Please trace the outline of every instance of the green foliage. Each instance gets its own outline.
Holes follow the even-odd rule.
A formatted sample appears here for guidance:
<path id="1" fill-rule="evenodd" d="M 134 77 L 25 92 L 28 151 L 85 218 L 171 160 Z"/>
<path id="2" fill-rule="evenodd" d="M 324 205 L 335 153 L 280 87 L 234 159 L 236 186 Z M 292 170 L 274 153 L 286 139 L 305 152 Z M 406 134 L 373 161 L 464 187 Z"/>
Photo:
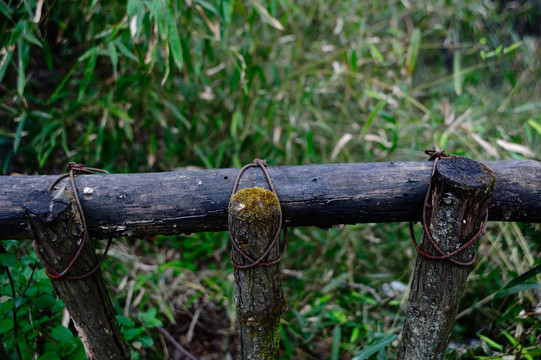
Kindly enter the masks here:
<path id="1" fill-rule="evenodd" d="M 0 312 L 2 316 L 0 322 L 0 337 L 7 353 L 17 355 L 17 347 L 24 359 L 32 358 L 36 354 L 40 354 L 39 359 L 85 359 L 83 346 L 79 338 L 73 335 L 71 331 L 60 324 L 64 307 L 63 302 L 54 296 L 52 287 L 49 279 L 45 274 L 35 254 L 31 252 L 27 255 L 21 253 L 16 241 L 3 242 L 8 252 L 0 257 L 0 265 L 7 267 L 12 275 L 15 287 L 15 296 L 13 296 L 11 285 L 7 276 L 3 275 L 0 278 Z M 14 311 L 18 322 L 17 335 L 14 326 Z"/>
<path id="2" fill-rule="evenodd" d="M 391 2 L 258 0 L 40 1 L 0 1 L 0 173 L 59 173 L 69 160 L 118 172 L 166 171 L 186 167 L 238 167 L 260 156 L 273 165 L 373 161 L 424 160 L 423 149 L 435 147 L 480 160 L 540 159 L 541 127 L 539 30 L 527 30 L 529 25 L 538 23 L 540 10 L 532 1 L 513 9 L 495 2 L 463 1 Z M 371 224 L 329 229 L 290 229 L 290 248 L 283 262 L 285 291 L 289 308 L 281 325 L 282 358 L 393 358 L 404 315 L 405 293 L 415 256 L 402 224 Z M 234 301 L 227 233 L 116 241 L 104 266 L 124 336 L 130 341 L 133 358 L 158 358 L 167 353 L 160 334 L 152 329 L 159 324 L 181 338 L 188 349 L 211 349 L 219 359 L 236 356 Z M 480 258 L 469 279 L 447 358 L 536 357 L 541 331 L 536 307 L 539 301 L 539 225 L 491 223 L 479 246 Z M 7 254 L 0 254 L 0 265 L 11 269 L 18 293 L 13 299 L 5 271 L 1 272 L 0 335 L 8 353 L 13 354 L 18 343 L 24 356 L 75 358 L 81 354 L 81 343 L 60 326 L 62 307 L 28 244 L 7 241 Z M 15 337 L 10 315 L 15 305 L 20 323 L 19 337 Z"/>

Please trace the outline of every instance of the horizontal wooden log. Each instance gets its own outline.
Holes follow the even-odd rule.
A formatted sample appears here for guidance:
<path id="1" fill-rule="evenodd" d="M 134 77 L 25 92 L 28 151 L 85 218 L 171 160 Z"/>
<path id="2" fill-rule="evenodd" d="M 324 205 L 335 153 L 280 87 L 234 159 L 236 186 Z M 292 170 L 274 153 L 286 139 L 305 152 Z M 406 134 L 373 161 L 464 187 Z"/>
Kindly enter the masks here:
<path id="1" fill-rule="evenodd" d="M 91 234 L 95 237 L 140 236 L 163 234 L 175 234 L 225 230 L 227 226 L 227 208 L 234 180 L 240 169 L 213 169 L 209 170 L 192 170 L 157 173 L 95 175 L 77 175 L 76 182 Z M 339 224 L 414 221 L 420 220 L 422 206 L 432 168 L 432 162 L 391 162 L 268 167 L 283 208 L 287 226 L 311 226 L 328 227 Z M 529 161 L 502 161 L 486 163 L 495 173 L 497 179 L 489 209 L 491 221 L 541 222 L 541 162 Z M 32 236 L 24 215 L 23 200 L 30 191 L 46 189 L 57 176 L 0 176 L 0 239 L 28 238 Z M 269 188 L 261 169 L 250 168 L 243 175 L 238 189 L 255 186 Z M 65 178 L 60 184 L 68 182 Z"/>

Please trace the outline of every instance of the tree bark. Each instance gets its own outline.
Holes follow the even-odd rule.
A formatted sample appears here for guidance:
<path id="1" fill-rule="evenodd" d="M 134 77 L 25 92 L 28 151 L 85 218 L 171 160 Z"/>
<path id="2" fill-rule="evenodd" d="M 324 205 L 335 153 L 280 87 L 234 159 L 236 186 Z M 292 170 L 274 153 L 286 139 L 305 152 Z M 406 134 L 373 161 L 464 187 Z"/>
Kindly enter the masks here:
<path id="1" fill-rule="evenodd" d="M 99 269 L 90 276 L 77 280 L 70 280 L 63 278 L 52 280 L 53 286 L 58 295 L 62 298 L 83 343 L 88 359 L 130 359 L 130 351 L 122 336 L 115 312 Z M 36 191 L 29 194 L 24 204 L 30 229 L 34 235 L 36 251 L 40 252 L 41 257 L 51 266 L 59 271 L 64 270 L 73 258 L 79 247 L 83 231 L 81 218 L 71 194 L 62 187 L 54 193 L 46 190 Z M 97 265 L 98 260 L 91 245 L 88 241 L 83 249 L 81 254 L 68 274 L 74 276 L 86 274 Z"/>
<path id="2" fill-rule="evenodd" d="M 399 348 L 398 359 L 416 360 L 433 359 L 442 359 L 447 348 L 451 332 L 454 325 L 459 302 L 463 293 L 467 278 L 471 270 L 471 266 L 460 266 L 445 259 L 436 260 L 423 257 L 419 253 L 411 287 L 402 338 Z M 485 212 L 496 180 L 491 170 L 479 162 L 460 157 L 450 156 L 439 161 L 436 166 L 428 200 L 427 223 L 433 238 L 437 245 L 447 254 L 459 248 L 476 234 L 485 219 Z M 475 243 L 456 255 L 452 258 L 465 264 L 473 258 L 475 251 Z M 420 249 L 434 256 L 439 256 L 430 243 L 425 233 Z"/>
<path id="3" fill-rule="evenodd" d="M 235 299 L 239 324 L 241 359 L 277 359 L 280 339 L 279 332 L 280 317 L 286 306 L 280 278 L 279 264 L 268 266 L 257 266 L 245 269 L 235 269 Z M 279 220 L 280 205 L 277 197 L 271 191 L 255 187 L 238 191 L 232 196 L 229 206 L 229 225 L 232 236 L 244 252 L 253 259 L 258 259 L 270 245 L 280 225 Z M 278 258 L 281 253 L 282 245 L 279 240 L 263 261 L 268 262 Z M 237 264 L 243 266 L 251 263 L 233 248 L 233 261 Z"/>
<path id="4" fill-rule="evenodd" d="M 161 234 L 175 234 L 227 230 L 227 207 L 234 180 L 239 169 L 214 169 L 210 170 L 194 170 L 158 173 L 95 175 L 77 175 L 77 187 L 81 195 L 86 186 L 94 191 L 81 196 L 91 237 L 143 236 Z M 421 217 L 421 209 L 431 172 L 431 163 L 425 162 L 393 162 L 269 167 L 268 170 L 278 191 L 284 213 L 284 219 L 288 226 L 312 226 L 329 227 L 333 225 L 376 222 L 418 221 Z M 485 163 L 496 173 L 497 180 L 490 209 L 490 221 L 502 221 L 541 222 L 541 191 L 539 185 L 541 174 L 541 163 L 534 161 L 501 161 Z M 23 211 L 23 199 L 30 191 L 45 189 L 57 176 L 0 176 L 0 239 L 27 238 L 32 236 Z M 247 170 L 240 182 L 239 189 L 255 186 L 265 186 L 266 180 L 259 169 L 252 168 Z"/>

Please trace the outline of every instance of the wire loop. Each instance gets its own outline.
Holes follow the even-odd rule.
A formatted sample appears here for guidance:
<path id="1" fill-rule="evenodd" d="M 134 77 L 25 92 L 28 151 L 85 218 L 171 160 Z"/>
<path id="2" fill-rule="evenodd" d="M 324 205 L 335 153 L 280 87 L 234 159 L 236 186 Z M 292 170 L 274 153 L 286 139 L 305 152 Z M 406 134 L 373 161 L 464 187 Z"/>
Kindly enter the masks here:
<path id="1" fill-rule="evenodd" d="M 472 259 L 464 262 L 452 258 L 464 251 L 480 237 L 486 226 L 488 219 L 488 207 L 486 210 L 485 218 L 477 233 L 469 240 L 462 245 L 457 249 L 449 253 L 445 253 L 439 246 L 434 239 L 430 231 L 427 220 L 427 213 L 430 206 L 429 201 L 429 197 L 432 187 L 432 180 L 436 167 L 438 161 L 443 157 L 448 157 L 444 150 L 437 151 L 433 149 L 429 150 L 425 150 L 425 154 L 430 155 L 429 161 L 434 160 L 431 177 L 423 205 L 422 220 L 423 231 L 432 246 L 440 255 L 432 255 L 422 250 L 419 245 L 415 237 L 413 226 L 413 222 L 409 222 L 410 233 L 412 241 L 418 253 L 426 258 L 436 260 L 446 260 L 454 264 L 461 266 L 468 266 L 472 264 L 476 261 L 477 255 L 475 248 Z"/>
<path id="2" fill-rule="evenodd" d="M 68 173 L 63 174 L 54 180 L 48 188 L 49 191 L 52 191 L 55 185 L 63 179 L 69 177 L 71 187 L 76 205 L 80 215 L 83 228 L 83 237 L 77 251 L 65 269 L 59 272 L 55 269 L 44 259 L 39 250 L 36 252 L 39 259 L 45 267 L 45 271 L 48 277 L 52 279 L 58 279 L 63 278 L 71 280 L 77 280 L 85 278 L 93 274 L 98 270 L 105 259 L 111 244 L 112 238 L 109 239 L 103 254 L 97 265 L 88 272 L 82 275 L 75 276 L 67 274 L 72 268 L 80 256 L 82 251 L 88 240 L 89 235 L 85 215 L 83 210 L 75 183 L 75 178 L 77 174 L 93 174 L 100 173 L 109 174 L 106 170 L 88 167 L 84 165 L 73 162 L 69 162 L 67 167 L 68 169 Z"/>
<path id="3" fill-rule="evenodd" d="M 267 267 L 279 263 L 285 255 L 287 248 L 287 228 L 282 224 L 283 218 L 282 209 L 280 204 L 279 209 L 279 226 L 271 242 L 261 256 L 256 259 L 254 259 L 244 252 L 240 247 L 232 233 L 229 226 L 229 233 L 233 247 L 241 256 L 249 262 L 247 265 L 240 265 L 235 262 L 233 258 L 233 249 L 230 252 L 230 261 L 234 268 L 239 269 L 248 269 L 257 266 Z M 272 181 L 267 169 L 268 166 L 265 159 L 263 160 L 256 158 L 253 162 L 242 167 L 237 176 L 234 183 L 231 195 L 232 196 L 236 193 L 241 176 L 249 167 L 257 167 L 261 168 L 265 176 L 271 190 L 278 199 L 278 195 Z M 263 261 L 274 247 L 278 241 L 283 226 L 284 232 L 284 247 L 282 253 L 277 259 L 267 262 Z"/>

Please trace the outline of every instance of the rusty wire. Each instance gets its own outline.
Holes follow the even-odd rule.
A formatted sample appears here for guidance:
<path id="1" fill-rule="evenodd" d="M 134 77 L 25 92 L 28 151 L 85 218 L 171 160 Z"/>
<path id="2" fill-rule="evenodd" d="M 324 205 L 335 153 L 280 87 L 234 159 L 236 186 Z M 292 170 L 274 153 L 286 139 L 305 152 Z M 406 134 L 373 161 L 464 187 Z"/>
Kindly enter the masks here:
<path id="1" fill-rule="evenodd" d="M 444 150 L 425 150 L 425 153 L 430 156 L 429 161 L 434 160 L 432 172 L 427 193 L 424 200 L 422 215 L 422 223 L 425 236 L 429 241 L 432 246 L 440 255 L 432 255 L 422 250 L 419 245 L 415 237 L 413 226 L 413 222 L 409 222 L 410 233 L 412 241 L 419 254 L 426 258 L 436 260 L 446 260 L 454 264 L 461 266 L 468 266 L 474 263 L 477 257 L 477 253 L 474 248 L 474 253 L 472 259 L 464 262 L 454 259 L 453 256 L 458 255 L 471 245 L 480 237 L 486 226 L 488 219 L 488 208 L 486 208 L 485 218 L 479 229 L 475 235 L 457 249 L 449 253 L 446 253 L 441 249 L 432 236 L 427 221 L 427 212 L 430 205 L 429 202 L 429 196 L 432 189 L 432 181 L 435 171 L 437 163 L 442 157 L 448 157 Z"/>
<path id="2" fill-rule="evenodd" d="M 71 280 L 77 280 L 85 278 L 93 274 L 98 270 L 105 259 L 111 244 L 112 238 L 109 239 L 103 254 L 95 267 L 83 275 L 66 275 L 72 268 L 80 256 L 82 251 L 88 240 L 88 228 L 83 208 L 81 204 L 77 189 L 75 183 L 75 178 L 77 174 L 93 174 L 100 173 L 109 174 L 106 170 L 88 167 L 82 164 L 78 164 L 74 162 L 70 162 L 68 165 L 68 173 L 63 174 L 54 180 L 48 188 L 49 191 L 52 191 L 55 185 L 64 178 L 69 177 L 71 187 L 76 205 L 80 215 L 83 228 L 83 237 L 80 245 L 77 251 L 65 269 L 59 272 L 55 269 L 44 259 L 39 250 L 36 252 L 39 259 L 45 267 L 45 271 L 48 277 L 52 279 L 58 279 L 63 278 Z"/>
<path id="3" fill-rule="evenodd" d="M 254 259 L 248 255 L 241 249 L 233 235 L 229 226 L 229 231 L 233 248 L 245 259 L 250 262 L 247 265 L 238 265 L 233 259 L 233 249 L 231 249 L 230 256 L 230 261 L 234 268 L 239 269 L 248 269 L 257 266 L 265 267 L 274 265 L 280 262 L 285 255 L 287 248 L 287 230 L 284 225 L 284 247 L 280 256 L 277 259 L 267 262 L 262 261 L 270 252 L 274 247 L 278 241 L 283 224 L 282 225 L 283 217 L 281 205 L 279 207 L 279 226 L 271 242 L 261 256 L 256 259 Z M 278 199 L 278 195 L 272 181 L 267 169 L 268 166 L 265 159 L 263 160 L 256 158 L 253 162 L 242 167 L 235 180 L 232 191 L 231 196 L 233 196 L 237 190 L 242 175 L 249 167 L 257 167 L 261 168 L 265 176 L 271 190 Z"/>

